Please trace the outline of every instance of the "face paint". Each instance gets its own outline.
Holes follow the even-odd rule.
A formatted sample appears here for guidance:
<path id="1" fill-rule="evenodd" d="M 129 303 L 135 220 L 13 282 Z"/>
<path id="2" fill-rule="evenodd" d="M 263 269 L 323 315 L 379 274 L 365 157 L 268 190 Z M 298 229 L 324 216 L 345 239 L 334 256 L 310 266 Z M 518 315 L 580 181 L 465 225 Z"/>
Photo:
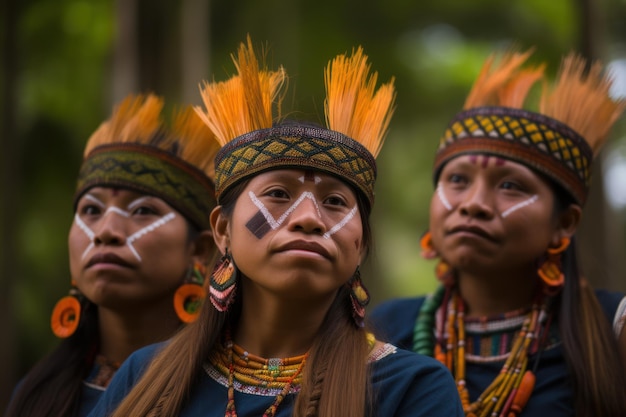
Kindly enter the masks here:
<path id="1" fill-rule="evenodd" d="M 511 207 L 505 211 L 501 214 L 502 218 L 505 218 L 512 213 L 522 208 L 534 203 L 534 202 L 538 200 L 538 195 L 534 195 L 528 199 L 521 202 Z"/>
<path id="2" fill-rule="evenodd" d="M 303 182 L 308 181 L 314 182 L 316 184 L 317 184 L 321 182 L 321 178 L 313 173 L 315 172 L 313 171 L 305 171 L 305 172 L 304 176 L 298 178 L 301 183 L 305 183 Z"/>
<path id="3" fill-rule="evenodd" d="M 437 194 L 439 199 L 444 206 L 447 210 L 452 210 L 452 205 L 450 204 L 443 191 L 443 188 L 440 182 L 437 187 Z"/>
<path id="4" fill-rule="evenodd" d="M 165 224 L 175 218 L 175 213 L 171 212 L 133 234 L 126 239 L 126 243 L 129 248 L 138 261 L 142 260 L 140 256 L 133 245 L 135 241 Z M 85 233 L 90 243 L 82 254 L 83 260 L 87 254 L 95 247 L 95 234 L 84 222 L 77 212 L 75 215 L 75 222 L 80 229 Z M 113 213 L 129 218 L 133 209 L 143 203 L 149 197 L 142 197 L 131 202 L 128 206 L 129 210 L 125 210 L 112 206 L 106 209 L 101 218 L 106 217 L 109 213 Z M 90 200 L 103 209 L 106 205 L 96 198 L 88 194 L 84 197 Z"/>
<path id="5" fill-rule="evenodd" d="M 299 198 L 276 220 L 263 204 L 251 190 L 248 194 L 251 200 L 259 210 L 245 225 L 256 237 L 260 239 L 271 230 L 277 229 L 287 218 L 302 202 L 306 198 L 310 199 L 314 204 L 318 215 L 321 219 L 322 217 L 319 206 L 313 194 L 308 191 L 303 192 Z M 355 205 L 353 209 L 338 223 L 332 227 L 332 228 L 322 236 L 327 239 L 332 235 L 336 233 L 348 223 L 354 216 L 359 207 Z"/>

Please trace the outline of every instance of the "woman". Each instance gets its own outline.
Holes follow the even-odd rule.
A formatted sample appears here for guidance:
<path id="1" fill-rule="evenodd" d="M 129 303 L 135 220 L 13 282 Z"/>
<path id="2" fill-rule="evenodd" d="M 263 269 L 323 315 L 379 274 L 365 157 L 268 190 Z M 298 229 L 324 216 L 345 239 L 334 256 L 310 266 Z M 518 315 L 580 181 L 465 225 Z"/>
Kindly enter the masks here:
<path id="1" fill-rule="evenodd" d="M 224 82 L 205 85 L 203 93 L 206 109 L 199 112 L 223 145 L 216 158 L 216 191 L 218 205 L 210 217 L 216 243 L 223 255 L 210 280 L 211 304 L 206 303 L 197 322 L 186 328 L 164 346 L 150 347 L 135 353 L 119 372 L 92 415 L 132 416 L 332 416 L 461 416 L 460 402 L 447 370 L 430 358 L 397 350 L 394 346 L 378 342 L 362 327 L 368 295 L 360 279 L 359 266 L 370 246 L 369 216 L 376 173 L 374 157 L 378 152 L 388 124 L 395 93 L 391 82 L 375 91 L 376 75 L 368 76 L 369 65 L 360 48 L 352 57 L 337 57 L 326 71 L 327 91 L 326 113 L 329 129 L 288 122 L 272 127 L 272 101 L 280 102 L 279 90 L 285 79 L 285 72 L 260 70 L 249 39 L 247 45 L 241 44 L 235 64 L 239 74 Z M 151 365 L 143 372 L 154 355 Z"/>
<path id="2" fill-rule="evenodd" d="M 215 247 L 210 230 L 209 213 L 215 207 L 212 158 L 219 146 L 192 108 L 179 112 L 171 129 L 166 131 L 161 120 L 162 100 L 152 95 L 127 98 L 121 103 L 110 120 L 102 124 L 88 141 L 75 195 L 75 217 L 69 233 L 69 251 L 72 286 L 70 295 L 59 301 L 53 313 L 51 322 L 54 333 L 64 339 L 58 347 L 36 365 L 20 382 L 8 410 L 8 416 L 86 416 L 95 404 L 121 363 L 136 349 L 168 338 L 185 323 L 193 320 L 202 297 L 205 267 L 214 261 Z"/>
<path id="3" fill-rule="evenodd" d="M 422 240 L 423 254 L 428 258 L 440 257 L 436 271 L 443 285 L 430 297 L 395 300 L 380 305 L 371 315 L 381 333 L 400 346 L 438 358 L 454 374 L 467 416 L 626 416 L 624 368 L 620 364 L 620 350 L 610 324 L 615 319 L 617 336 L 621 333 L 625 303 L 621 294 L 592 291 L 578 269 L 574 238 L 588 190 L 592 155 L 599 149 L 611 127 L 625 107 L 625 102 L 613 102 L 608 94 L 611 82 L 598 63 L 591 66 L 587 74 L 585 61 L 573 54 L 566 57 L 553 87 L 542 91 L 539 113 L 521 109 L 531 85 L 543 77 L 543 67 L 522 69 L 530 53 L 506 53 L 499 66 L 492 70 L 493 58 L 488 59 L 466 102 L 464 111 L 456 116 L 441 141 L 434 163 L 435 192 L 430 205 L 430 231 Z"/>

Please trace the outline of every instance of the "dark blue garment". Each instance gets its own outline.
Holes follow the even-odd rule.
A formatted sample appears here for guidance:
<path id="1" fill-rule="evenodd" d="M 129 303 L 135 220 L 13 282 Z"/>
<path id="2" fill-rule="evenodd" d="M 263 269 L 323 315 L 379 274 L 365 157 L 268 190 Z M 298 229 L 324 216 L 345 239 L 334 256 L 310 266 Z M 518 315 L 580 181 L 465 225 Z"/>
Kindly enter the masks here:
<path id="1" fill-rule="evenodd" d="M 536 374 L 536 384 L 529 401 L 522 412 L 521 417 L 569 417 L 574 416 L 574 403 L 573 392 L 569 379 L 569 373 L 560 344 L 541 353 L 540 361 Z M 372 311 L 369 317 L 373 329 L 378 339 L 389 342 L 403 349 L 411 350 L 414 325 L 425 297 L 390 300 L 381 304 Z M 475 400 L 488 386 L 496 377 L 503 365 L 505 361 L 486 363 L 466 363 L 466 382 L 471 401 Z M 596 295 L 608 319 L 612 323 L 613 317 L 618 306 L 624 295 L 602 290 L 597 290 Z M 531 365 L 536 355 L 532 355 L 528 357 Z"/>
<path id="2" fill-rule="evenodd" d="M 397 351 L 372 363 L 372 385 L 375 398 L 375 410 L 370 410 L 369 417 L 396 417 L 460 417 L 464 415 L 454 382 L 449 372 L 434 359 L 402 350 Z M 118 371 L 90 417 L 107 417 L 130 390 L 140 376 L 160 345 L 153 345 L 136 352 L 129 357 Z M 193 389 L 189 400 L 179 414 L 183 417 L 224 417 L 227 401 L 227 387 L 203 372 L 199 381 Z M 240 392 L 235 390 L 235 401 L 238 417 L 259 417 L 273 402 L 276 396 L 265 396 Z M 290 417 L 296 394 L 291 394 L 286 397 L 278 408 L 276 417 Z"/>

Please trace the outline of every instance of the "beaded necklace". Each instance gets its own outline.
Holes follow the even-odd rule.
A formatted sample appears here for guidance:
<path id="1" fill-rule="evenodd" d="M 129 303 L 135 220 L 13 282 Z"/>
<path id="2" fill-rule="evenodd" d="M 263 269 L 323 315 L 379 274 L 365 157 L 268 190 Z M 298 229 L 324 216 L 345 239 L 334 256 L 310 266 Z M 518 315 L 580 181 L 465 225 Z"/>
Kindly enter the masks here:
<path id="1" fill-rule="evenodd" d="M 548 333 L 549 323 L 542 324 L 548 309 L 547 303 L 543 303 L 541 298 L 537 299 L 530 310 L 523 317 L 521 327 L 513 340 L 510 351 L 498 359 L 507 359 L 501 371 L 495 379 L 474 402 L 470 402 L 465 380 L 466 348 L 466 321 L 464 316 L 465 308 L 463 300 L 453 287 L 447 288 L 442 286 L 430 297 L 425 300 L 415 325 L 413 347 L 416 352 L 433 356 L 449 368 L 454 376 L 466 416 L 471 417 L 502 416 L 513 417 L 520 414 L 531 394 L 534 384 L 534 374 L 528 367 L 528 355 L 537 351 L 544 344 L 539 342 L 539 336 L 545 337 Z M 511 316 L 516 320 L 515 316 L 521 312 L 505 316 L 505 320 Z M 491 325 L 496 330 L 500 324 Z M 433 329 L 435 329 L 436 342 L 433 337 Z"/>
<path id="2" fill-rule="evenodd" d="M 102 389 L 106 388 L 120 366 L 120 362 L 111 361 L 102 355 L 98 354 L 95 359 L 94 364 L 94 371 L 92 371 L 92 375 L 85 380 L 85 383 L 95 388 Z"/>
<path id="3" fill-rule="evenodd" d="M 224 417 L 237 417 L 234 398 L 234 380 L 247 385 L 265 388 L 282 389 L 274 401 L 264 412 L 263 417 L 273 417 L 282 401 L 294 386 L 300 385 L 302 378 L 302 373 L 308 354 L 287 358 L 274 358 L 266 359 L 249 353 L 227 338 L 225 345 L 218 344 L 209 358 L 211 364 L 221 373 L 228 376 L 228 401 Z"/>

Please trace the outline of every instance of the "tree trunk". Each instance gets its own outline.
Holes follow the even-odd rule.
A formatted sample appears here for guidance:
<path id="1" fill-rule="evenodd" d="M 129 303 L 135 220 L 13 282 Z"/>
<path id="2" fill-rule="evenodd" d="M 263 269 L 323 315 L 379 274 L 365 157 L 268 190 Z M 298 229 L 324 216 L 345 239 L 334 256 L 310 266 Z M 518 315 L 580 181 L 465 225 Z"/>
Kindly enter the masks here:
<path id="1" fill-rule="evenodd" d="M 199 84 L 203 79 L 208 81 L 212 78 L 209 73 L 210 69 L 210 1 L 202 0 L 184 0 L 182 4 L 181 19 L 180 18 L 181 42 L 180 48 L 181 54 L 181 101 L 186 104 L 200 104 Z"/>

